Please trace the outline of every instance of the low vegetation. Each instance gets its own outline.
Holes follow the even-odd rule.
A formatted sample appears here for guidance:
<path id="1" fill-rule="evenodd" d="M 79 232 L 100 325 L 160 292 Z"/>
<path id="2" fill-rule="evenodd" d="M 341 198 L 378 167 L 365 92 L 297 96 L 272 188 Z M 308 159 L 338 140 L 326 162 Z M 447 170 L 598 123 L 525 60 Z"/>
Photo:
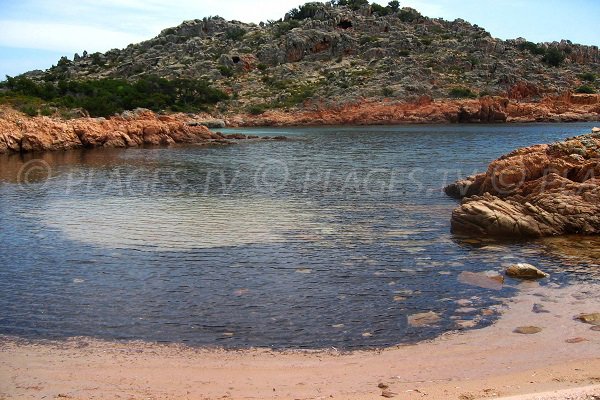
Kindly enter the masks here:
<path id="1" fill-rule="evenodd" d="M 596 92 L 595 88 L 589 85 L 583 85 L 581 86 L 580 86 L 576 89 L 576 93 L 585 94 L 595 94 Z"/>
<path id="2" fill-rule="evenodd" d="M 452 98 L 478 98 L 477 94 L 472 91 L 472 90 L 468 88 L 456 87 L 457 88 L 452 88 L 449 92 L 449 96 Z"/>
<path id="3" fill-rule="evenodd" d="M 0 84 L 0 103 L 9 104 L 30 115 L 49 113 L 52 108 L 82 108 L 88 111 L 91 116 L 104 117 L 127 110 L 134 109 L 140 107 L 158 111 L 166 110 L 173 111 L 195 111 L 207 109 L 208 106 L 228 98 L 227 94 L 211 86 L 207 81 L 182 79 L 171 80 L 155 77 L 142 78 L 134 82 L 117 79 L 105 79 L 82 81 L 37 82 L 24 77 L 15 78 L 7 77 L 6 81 Z"/>

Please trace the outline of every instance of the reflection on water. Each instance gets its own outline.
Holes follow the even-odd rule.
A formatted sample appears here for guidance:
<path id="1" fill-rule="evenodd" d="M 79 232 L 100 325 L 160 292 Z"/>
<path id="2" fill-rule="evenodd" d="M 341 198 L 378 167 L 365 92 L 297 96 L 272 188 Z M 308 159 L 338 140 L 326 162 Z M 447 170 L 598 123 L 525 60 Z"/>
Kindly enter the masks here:
<path id="1" fill-rule="evenodd" d="M 250 130 L 254 134 L 289 135 L 293 141 L 246 143 L 224 148 L 188 147 L 63 152 L 0 158 L 0 333 L 53 338 L 82 335 L 113 339 L 138 339 L 218 346 L 329 347 L 349 348 L 383 346 L 425 339 L 459 327 L 485 326 L 493 321 L 501 298 L 513 295 L 518 282 L 507 279 L 503 284 L 496 275 L 512 262 L 531 262 L 551 274 L 550 285 L 598 277 L 597 238 L 556 238 L 532 242 L 501 242 L 455 237 L 449 233 L 449 216 L 456 203 L 440 190 L 449 181 L 484 169 L 489 161 L 515 147 L 561 139 L 590 129 L 586 124 L 565 125 L 319 128 Z M 441 318 L 431 326 L 409 326 L 407 316 L 432 310 Z M 47 175 L 22 170 L 46 165 Z"/>
<path id="2" fill-rule="evenodd" d="M 286 241 L 285 233 L 295 229 L 316 234 L 327 229 L 318 224 L 314 216 L 302 210 L 294 210 L 293 205 L 280 201 L 265 200 L 240 202 L 228 199 L 222 200 L 201 197 L 187 198 L 172 197 L 153 199 L 131 199 L 119 198 L 83 200 L 62 200 L 48 204 L 48 208 L 41 213 L 43 223 L 49 227 L 61 230 L 68 239 L 96 246 L 109 248 L 166 251 L 189 250 L 197 248 L 211 248 L 273 243 L 282 243 Z"/>

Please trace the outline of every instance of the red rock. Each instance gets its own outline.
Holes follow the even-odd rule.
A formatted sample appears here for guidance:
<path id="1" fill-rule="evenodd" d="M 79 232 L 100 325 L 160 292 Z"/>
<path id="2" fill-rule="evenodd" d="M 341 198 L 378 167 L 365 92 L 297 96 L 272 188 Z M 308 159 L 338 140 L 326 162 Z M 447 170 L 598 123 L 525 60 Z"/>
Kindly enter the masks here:
<path id="1" fill-rule="evenodd" d="M 140 109 L 107 119 L 86 117 L 69 120 L 45 117 L 28 117 L 9 108 L 1 108 L 0 113 L 0 153 L 57 150 L 64 150 L 85 147 L 132 147 L 144 144 L 167 145 L 174 143 L 199 143 L 211 141 L 221 138 L 203 126 L 188 127 L 186 123 L 187 117 L 181 114 L 167 115 L 158 116 L 148 110 Z"/>
<path id="2" fill-rule="evenodd" d="M 589 134 L 570 139 L 563 142 L 550 145 L 539 145 L 516 150 L 491 163 L 485 173 L 456 182 L 445 189 L 448 195 L 464 199 L 462 205 L 452 213 L 452 231 L 459 233 L 500 236 L 528 236 L 535 237 L 565 234 L 600 234 L 600 134 Z"/>

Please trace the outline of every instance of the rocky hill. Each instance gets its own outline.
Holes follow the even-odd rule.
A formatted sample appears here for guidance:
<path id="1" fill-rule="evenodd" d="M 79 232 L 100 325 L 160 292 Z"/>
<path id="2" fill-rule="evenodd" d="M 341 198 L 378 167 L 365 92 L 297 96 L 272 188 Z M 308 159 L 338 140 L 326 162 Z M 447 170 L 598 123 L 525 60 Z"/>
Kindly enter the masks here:
<path id="1" fill-rule="evenodd" d="M 281 20 L 256 25 L 214 17 L 186 21 L 177 27 L 165 29 L 155 39 L 102 53 L 75 55 L 73 61 L 64 57 L 48 71 L 33 71 L 23 75 L 38 81 L 79 80 L 110 78 L 122 78 L 132 81 L 147 76 L 206 80 L 229 95 L 229 99 L 218 102 L 212 114 L 226 115 L 244 113 L 257 116 L 268 110 L 334 108 L 362 102 L 392 101 L 419 102 L 443 99 L 497 96 L 511 100 L 534 101 L 571 92 L 596 93 L 600 80 L 600 53 L 598 47 L 573 44 L 569 41 L 535 44 L 519 39 L 506 41 L 494 38 L 482 28 L 462 20 L 449 21 L 424 17 L 414 9 L 397 7 L 396 1 L 385 7 L 356 0 L 331 3 L 308 3 L 290 12 Z"/>

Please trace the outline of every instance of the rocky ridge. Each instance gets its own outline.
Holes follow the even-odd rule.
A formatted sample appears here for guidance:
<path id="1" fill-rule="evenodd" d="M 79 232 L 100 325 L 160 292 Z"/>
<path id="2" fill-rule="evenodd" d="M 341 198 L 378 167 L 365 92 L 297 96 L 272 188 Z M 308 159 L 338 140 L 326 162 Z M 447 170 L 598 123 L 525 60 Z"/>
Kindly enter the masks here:
<path id="1" fill-rule="evenodd" d="M 109 119 L 84 117 L 67 120 L 47 117 L 29 117 L 8 108 L 0 108 L 0 153 L 45 151 L 50 150 L 65 150 L 81 148 L 108 147 L 133 147 L 145 145 L 168 145 L 176 143 L 225 144 L 231 143 L 226 136 L 211 131 L 200 123 L 192 120 L 183 114 L 165 115 L 158 115 L 148 110 L 138 109 Z M 243 136 L 235 139 L 243 139 L 247 136 Z"/>
<path id="2" fill-rule="evenodd" d="M 462 20 L 448 21 L 423 16 L 413 9 L 404 8 L 383 16 L 368 5 L 355 10 L 339 5 L 312 3 L 301 20 L 288 14 L 285 19 L 255 25 L 214 17 L 186 21 L 177 27 L 165 29 L 153 39 L 103 53 L 75 55 L 72 60 L 65 57 L 48 71 L 32 71 L 24 76 L 45 81 L 120 78 L 132 80 L 149 75 L 170 78 L 205 79 L 229 94 L 230 98 L 219 103 L 212 112 L 215 116 L 231 120 L 233 125 L 284 124 L 286 112 L 300 123 L 322 113 L 332 114 L 339 110 L 358 108 L 361 114 L 340 122 L 410 122 L 427 118 L 429 110 L 434 107 L 431 119 L 447 122 L 461 119 L 463 104 L 467 114 L 473 114 L 470 100 L 446 103 L 448 99 L 492 96 L 499 107 L 473 121 L 494 121 L 599 119 L 600 105 L 597 94 L 565 101 L 579 86 L 586 85 L 595 90 L 598 83 L 585 81 L 600 75 L 600 53 L 598 47 L 577 45 L 567 41 L 534 45 L 522 39 L 504 41 L 494 38 L 482 28 Z M 558 51 L 565 58 L 558 66 L 549 65 L 542 54 L 551 49 Z M 416 116 L 403 114 L 405 108 L 422 109 Z M 339 116 L 322 117 L 333 124 Z"/>
<path id="3" fill-rule="evenodd" d="M 562 142 L 532 146 L 516 150 L 491 163 L 486 172 L 457 182 L 445 188 L 447 195 L 463 199 L 462 203 L 452 214 L 452 231 L 459 234 L 522 237 L 537 237 L 567 234 L 600 234 L 600 129 L 595 128 L 593 133 L 568 139 Z"/>

